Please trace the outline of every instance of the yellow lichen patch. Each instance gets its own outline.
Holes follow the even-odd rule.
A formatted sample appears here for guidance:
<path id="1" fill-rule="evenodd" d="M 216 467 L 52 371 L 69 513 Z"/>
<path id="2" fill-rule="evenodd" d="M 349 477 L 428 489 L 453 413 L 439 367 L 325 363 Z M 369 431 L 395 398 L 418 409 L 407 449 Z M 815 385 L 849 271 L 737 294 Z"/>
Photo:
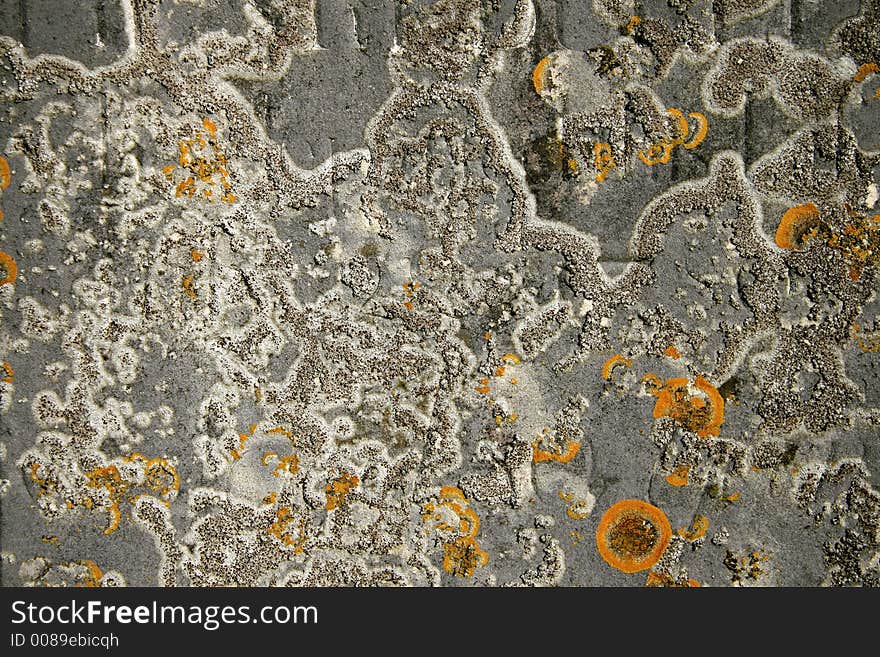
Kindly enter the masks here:
<path id="1" fill-rule="evenodd" d="M 436 530 L 458 535 L 443 542 L 444 553 L 443 568 L 449 574 L 461 577 L 472 577 L 476 568 L 487 565 L 489 558 L 488 553 L 482 550 L 476 540 L 480 525 L 479 517 L 469 506 L 469 502 L 461 489 L 453 486 L 442 486 L 438 503 L 430 502 L 425 505 L 422 515 L 424 522 L 433 522 Z"/>
<path id="2" fill-rule="evenodd" d="M 857 323 L 853 323 L 851 331 L 853 338 L 862 352 L 867 353 L 873 353 L 880 352 L 880 331 L 863 331 L 862 327 Z"/>
<path id="3" fill-rule="evenodd" d="M 145 469 L 145 475 L 146 485 L 155 493 L 160 497 L 179 492 L 180 486 L 180 478 L 175 468 L 165 458 L 154 458 L 147 461 Z"/>
<path id="4" fill-rule="evenodd" d="M 625 27 L 626 34 L 632 34 L 636 27 L 641 24 L 642 20 L 639 16 L 633 14 Z"/>
<path id="5" fill-rule="evenodd" d="M 5 373 L 5 375 L 0 381 L 7 383 L 13 383 L 15 373 L 13 368 L 8 362 L 4 361 L 2 364 L 2 368 Z"/>
<path id="6" fill-rule="evenodd" d="M 689 134 L 689 125 L 686 118 L 682 112 L 675 108 L 668 108 L 666 112 L 676 119 L 678 130 L 678 136 L 669 143 L 673 146 L 684 144 Z"/>
<path id="7" fill-rule="evenodd" d="M 662 352 L 667 356 L 674 359 L 681 359 L 681 354 L 674 345 L 669 345 L 666 349 Z"/>
<path id="8" fill-rule="evenodd" d="M 660 163 L 665 164 L 669 162 L 671 158 L 673 147 L 671 142 L 665 141 L 650 145 L 647 149 L 638 152 L 638 156 L 641 161 L 648 166 L 652 166 Z"/>
<path id="9" fill-rule="evenodd" d="M 119 527 L 121 519 L 120 503 L 131 486 L 131 482 L 123 479 L 116 465 L 96 468 L 87 473 L 87 487 L 106 490 L 109 498 L 108 507 L 110 514 L 110 523 L 103 533 L 108 535 L 116 531 Z"/>
<path id="10" fill-rule="evenodd" d="M 277 500 L 278 495 L 275 491 L 269 493 L 262 499 L 262 503 L 266 505 L 274 504 Z"/>
<path id="11" fill-rule="evenodd" d="M 294 445 L 296 440 L 292 432 L 289 431 L 280 426 L 276 426 L 276 427 L 268 429 L 266 433 L 274 434 L 278 434 L 286 436 Z"/>
<path id="12" fill-rule="evenodd" d="M 488 394 L 490 391 L 489 382 L 489 378 L 481 378 L 479 382 L 480 382 L 480 386 L 476 387 L 475 391 L 481 394 Z"/>
<path id="13" fill-rule="evenodd" d="M 516 365 L 520 363 L 520 358 L 516 354 L 510 353 L 505 353 L 502 357 L 502 361 L 507 364 L 512 365 Z"/>
<path id="14" fill-rule="evenodd" d="M 691 396 L 690 391 L 690 382 L 686 377 L 672 378 L 662 383 L 656 375 L 649 374 L 642 378 L 647 384 L 649 392 L 657 398 L 653 412 L 654 418 L 669 417 L 685 428 L 701 437 L 718 436 L 724 419 L 724 399 L 712 385 L 703 377 L 699 375 L 695 378 L 693 385 L 706 396 Z"/>
<path id="15" fill-rule="evenodd" d="M 539 61 L 533 71 L 532 78 L 534 89 L 540 95 L 546 87 L 546 81 L 547 69 L 551 60 L 550 56 L 548 56 Z"/>
<path id="16" fill-rule="evenodd" d="M 707 117 L 703 113 L 697 112 L 689 112 L 688 116 L 694 119 L 698 122 L 699 126 L 691 140 L 682 144 L 685 149 L 691 150 L 699 146 L 705 139 L 707 135 L 709 126 Z"/>
<path id="17" fill-rule="evenodd" d="M 82 586 L 87 588 L 96 587 L 100 587 L 104 574 L 101 568 L 92 560 L 83 560 L 77 563 L 87 568 L 88 574 L 83 582 Z"/>
<path id="18" fill-rule="evenodd" d="M 580 520 L 586 518 L 590 513 L 590 511 L 587 502 L 582 500 L 578 500 L 573 502 L 566 507 L 566 515 L 573 520 Z"/>
<path id="19" fill-rule="evenodd" d="M 808 240 L 818 234 L 820 216 L 817 206 L 811 202 L 787 209 L 781 219 L 775 235 L 775 242 L 780 248 L 789 249 L 799 248 Z"/>
<path id="20" fill-rule="evenodd" d="M 237 200 L 231 189 L 229 180 L 228 161 L 226 156 L 221 150 L 217 141 L 217 125 L 209 119 L 204 119 L 202 125 L 208 135 L 198 130 L 194 137 L 180 141 L 178 145 L 178 156 L 177 165 L 171 164 L 164 166 L 162 171 L 166 178 L 173 181 L 176 165 L 183 169 L 183 179 L 175 186 L 175 194 L 178 198 L 184 195 L 192 199 L 198 194 L 209 202 L 213 202 L 215 191 L 221 194 L 219 199 L 229 204 Z"/>
<path id="21" fill-rule="evenodd" d="M 191 258 L 193 262 L 198 262 L 202 260 L 205 254 L 201 252 L 196 249 L 192 249 L 191 252 Z"/>
<path id="22" fill-rule="evenodd" d="M 58 544 L 59 539 L 57 535 L 43 535 L 40 540 L 45 543 L 52 545 Z"/>
<path id="23" fill-rule="evenodd" d="M 533 455 L 533 462 L 538 463 L 552 461 L 563 463 L 569 463 L 579 452 L 581 446 L 579 442 L 573 441 L 569 441 L 565 446 L 565 450 L 561 452 L 553 450 L 546 450 L 542 449 L 543 437 L 539 437 L 536 441 L 532 443 Z"/>
<path id="24" fill-rule="evenodd" d="M 0 189 L 5 190 L 9 185 L 11 181 L 11 174 L 8 162 L 4 157 L 0 156 Z"/>
<path id="25" fill-rule="evenodd" d="M 602 182 L 606 180 L 608 175 L 617 165 L 610 144 L 601 142 L 594 145 L 594 164 L 598 172 L 595 178 L 595 182 Z"/>
<path id="26" fill-rule="evenodd" d="M 476 568 L 484 566 L 488 563 L 489 557 L 488 553 L 481 549 L 473 538 L 461 537 L 443 545 L 444 552 L 443 567 L 446 572 L 455 576 L 468 578 L 473 576 Z"/>
<path id="27" fill-rule="evenodd" d="M 194 277 L 191 275 L 182 278 L 181 286 L 186 294 L 192 299 L 196 299 L 198 295 L 197 294 L 194 287 Z"/>
<path id="28" fill-rule="evenodd" d="M 606 380 L 611 380 L 614 368 L 619 365 L 622 365 L 628 368 L 632 366 L 632 360 L 619 354 L 615 354 L 606 360 L 603 365 L 601 372 L 602 378 Z"/>
<path id="29" fill-rule="evenodd" d="M 298 554 L 304 552 L 304 546 L 306 541 L 305 532 L 305 520 L 301 519 L 297 526 L 297 531 L 293 533 L 290 527 L 294 520 L 290 507 L 285 506 L 277 509 L 275 519 L 267 529 L 267 533 L 276 538 L 286 546 L 294 548 L 293 553 Z"/>
<path id="30" fill-rule="evenodd" d="M 31 479 L 39 489 L 38 496 L 48 495 L 48 494 L 57 490 L 57 483 L 47 472 L 45 476 L 41 477 L 39 473 L 40 469 L 40 463 L 33 463 L 30 467 L 30 475 Z M 43 467 L 44 471 L 46 469 L 44 465 Z"/>
<path id="31" fill-rule="evenodd" d="M 610 565 L 626 573 L 632 573 L 650 569 L 660 558 L 669 543 L 672 533 L 668 518 L 659 508 L 641 500 L 627 499 L 618 502 L 608 509 L 601 519 L 596 533 L 597 547 L 604 560 Z"/>
<path id="32" fill-rule="evenodd" d="M 299 464 L 298 457 L 295 453 L 285 457 L 279 457 L 278 462 L 272 473 L 272 475 L 277 477 L 286 472 L 292 475 L 297 473 L 299 469 Z"/>
<path id="33" fill-rule="evenodd" d="M 325 507 L 328 511 L 339 508 L 343 505 L 350 490 L 359 485 L 359 478 L 355 475 L 351 475 L 347 473 L 342 473 L 341 475 L 330 482 L 325 488 L 326 502 Z"/>
<path id="34" fill-rule="evenodd" d="M 690 125 L 683 112 L 675 108 L 669 108 L 666 112 L 675 118 L 679 134 L 674 139 L 664 139 L 651 145 L 637 154 L 640 160 L 648 166 L 652 166 L 656 164 L 666 164 L 671 160 L 673 149 L 680 145 L 689 150 L 696 148 L 705 140 L 708 132 L 708 121 L 704 114 L 697 112 L 689 112 L 688 116 L 696 121 L 698 126 L 692 138 L 687 142 L 690 131 Z"/>
<path id="35" fill-rule="evenodd" d="M 690 465 L 680 465 L 675 468 L 673 472 L 665 477 L 666 482 L 675 487 L 682 487 L 687 485 L 689 480 L 688 478 L 691 467 Z"/>
<path id="36" fill-rule="evenodd" d="M 14 283 L 17 277 L 18 271 L 17 263 L 12 256 L 4 252 L 0 251 L 0 273 L 4 273 L 3 278 L 0 278 L 0 285 L 9 284 Z"/>
<path id="37" fill-rule="evenodd" d="M 696 515 L 692 521 L 690 527 L 686 528 L 680 528 L 677 532 L 679 536 L 690 542 L 693 542 L 702 538 L 705 536 L 709 528 L 709 521 L 707 517 L 700 515 Z"/>
<path id="38" fill-rule="evenodd" d="M 652 571 L 647 574 L 645 586 L 650 587 L 692 588 L 701 587 L 700 583 L 693 579 L 689 579 L 681 581 L 676 580 L 666 573 L 659 573 Z"/>
<path id="39" fill-rule="evenodd" d="M 877 73 L 880 69 L 877 64 L 873 62 L 869 62 L 862 65 L 858 68 L 857 72 L 853 78 L 854 82 L 862 82 L 872 73 Z"/>
<path id="40" fill-rule="evenodd" d="M 849 275 L 852 280 L 858 280 L 865 268 L 880 264 L 880 214 L 869 216 L 863 216 L 846 206 L 847 212 L 852 221 L 844 227 L 840 234 L 832 234 L 826 238 L 827 245 L 842 254 L 849 266 Z M 826 235 L 831 232 L 823 225 L 821 229 Z"/>
<path id="41" fill-rule="evenodd" d="M 577 545 L 583 540 L 583 535 L 579 531 L 573 530 L 569 532 L 569 536 L 573 545 Z"/>
<path id="42" fill-rule="evenodd" d="M 573 520 L 580 520 L 586 518 L 591 512 L 590 504 L 586 500 L 576 499 L 574 494 L 561 491 L 557 494 L 561 500 L 567 503 L 566 510 L 566 515 Z"/>

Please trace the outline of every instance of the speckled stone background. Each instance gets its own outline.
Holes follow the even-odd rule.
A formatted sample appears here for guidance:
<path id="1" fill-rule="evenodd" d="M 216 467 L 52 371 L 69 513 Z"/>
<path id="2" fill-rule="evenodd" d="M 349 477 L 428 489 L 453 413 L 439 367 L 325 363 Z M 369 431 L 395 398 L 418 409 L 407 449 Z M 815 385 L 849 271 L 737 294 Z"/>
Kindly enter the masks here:
<path id="1" fill-rule="evenodd" d="M 880 577 L 880 302 L 876 296 L 880 255 L 880 4 L 875 0 L 484 0 L 0 0 L 0 488 L 3 585 L 425 585 L 756 586 L 879 585 Z"/>

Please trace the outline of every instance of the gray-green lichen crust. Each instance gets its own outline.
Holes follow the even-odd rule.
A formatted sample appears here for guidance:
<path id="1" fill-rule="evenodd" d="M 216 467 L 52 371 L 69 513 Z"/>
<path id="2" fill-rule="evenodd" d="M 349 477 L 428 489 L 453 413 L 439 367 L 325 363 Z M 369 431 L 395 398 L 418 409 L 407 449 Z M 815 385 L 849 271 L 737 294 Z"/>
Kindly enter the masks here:
<path id="1" fill-rule="evenodd" d="M 880 262 L 880 62 L 877 1 L 798 3 L 785 0 L 386 0 L 126 0 L 72 3 L 0 0 L 0 541 L 3 584 L 63 586 L 568 585 L 880 585 L 880 304 L 877 293 Z"/>

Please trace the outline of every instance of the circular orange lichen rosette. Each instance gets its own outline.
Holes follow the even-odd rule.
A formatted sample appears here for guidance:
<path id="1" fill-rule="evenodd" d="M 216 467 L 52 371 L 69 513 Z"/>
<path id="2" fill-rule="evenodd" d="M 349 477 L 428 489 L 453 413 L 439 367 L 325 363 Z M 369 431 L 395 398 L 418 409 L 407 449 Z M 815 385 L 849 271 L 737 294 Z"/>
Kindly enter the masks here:
<path id="1" fill-rule="evenodd" d="M 626 573 L 634 573 L 649 569 L 659 560 L 670 540 L 672 533 L 670 522 L 665 514 L 661 509 L 641 500 L 627 499 L 618 502 L 607 510 L 600 521 L 596 534 L 597 547 L 604 560 L 610 565 Z"/>

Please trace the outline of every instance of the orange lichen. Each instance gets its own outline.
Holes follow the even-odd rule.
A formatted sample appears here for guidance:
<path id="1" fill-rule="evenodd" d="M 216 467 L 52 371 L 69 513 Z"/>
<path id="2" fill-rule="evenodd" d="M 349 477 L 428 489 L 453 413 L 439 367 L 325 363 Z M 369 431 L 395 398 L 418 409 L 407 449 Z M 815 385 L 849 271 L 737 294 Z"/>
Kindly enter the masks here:
<path id="1" fill-rule="evenodd" d="M 674 345 L 669 345 L 666 349 L 662 352 L 667 356 L 674 359 L 681 359 L 681 354 Z"/>
<path id="2" fill-rule="evenodd" d="M 350 490 L 359 485 L 359 478 L 355 475 L 351 475 L 347 473 L 343 472 L 340 476 L 331 481 L 325 488 L 326 503 L 325 508 L 329 511 L 339 508 L 343 505 Z"/>
<path id="3" fill-rule="evenodd" d="M 295 437 L 291 431 L 287 430 L 280 426 L 276 426 L 276 427 L 268 429 L 266 433 L 275 434 L 280 434 L 286 436 L 294 445 L 296 441 Z"/>
<path id="4" fill-rule="evenodd" d="M 202 260 L 205 254 L 201 252 L 196 249 L 192 249 L 191 252 L 191 258 L 193 262 L 198 262 Z"/>
<path id="5" fill-rule="evenodd" d="M 577 500 L 566 506 L 566 515 L 573 520 L 580 520 L 586 518 L 590 513 L 590 511 L 587 502 L 583 500 Z"/>
<path id="6" fill-rule="evenodd" d="M 775 242 L 780 248 L 789 249 L 795 249 L 800 247 L 808 240 L 818 234 L 820 216 L 817 206 L 811 202 L 790 208 L 783 214 L 775 235 Z"/>
<path id="7" fill-rule="evenodd" d="M 9 185 L 11 181 L 11 174 L 8 162 L 4 157 L 0 156 L 0 189 L 5 190 Z"/>
<path id="8" fill-rule="evenodd" d="M 543 438 L 539 438 L 532 443 L 533 453 L 533 462 L 538 463 L 552 461 L 563 463 L 569 463 L 579 452 L 581 446 L 579 442 L 574 441 L 570 441 L 566 443 L 564 452 L 558 452 L 554 450 L 549 451 L 541 448 L 543 442 Z"/>
<path id="9" fill-rule="evenodd" d="M 669 162 L 671 158 L 673 147 L 672 143 L 668 141 L 664 141 L 650 145 L 647 149 L 638 152 L 638 156 L 640 160 L 648 166 L 652 166 L 659 163 L 665 164 Z"/>
<path id="10" fill-rule="evenodd" d="M 0 285 L 9 284 L 14 283 L 17 277 L 18 271 L 17 263 L 12 256 L 4 252 L 0 251 L 0 270 L 5 270 L 5 276 L 0 281 Z"/>
<path id="11" fill-rule="evenodd" d="M 178 156 L 177 165 L 184 169 L 184 179 L 176 185 L 175 192 L 176 197 L 186 196 L 192 199 L 200 190 L 202 197 L 213 203 L 215 187 L 222 191 L 221 201 L 231 203 L 237 200 L 231 189 L 227 167 L 228 161 L 226 156 L 220 149 L 217 140 L 217 125 L 208 119 L 204 119 L 202 124 L 208 135 L 198 130 L 193 138 L 180 141 L 178 145 Z M 168 180 L 173 180 L 176 165 L 170 164 L 163 167 L 162 172 Z"/>
<path id="12" fill-rule="evenodd" d="M 490 391 L 489 382 L 489 378 L 482 378 L 478 381 L 481 385 L 475 388 L 475 392 L 476 391 L 481 394 L 488 394 Z"/>
<path id="13" fill-rule="evenodd" d="M 862 352 L 867 353 L 873 353 L 880 352 L 880 331 L 863 331 L 861 326 L 857 323 L 853 323 L 851 331 L 853 338 Z M 865 336 L 863 340 L 862 335 Z"/>
<path id="14" fill-rule="evenodd" d="M 510 353 L 505 353 L 502 357 L 502 361 L 510 365 L 516 365 L 520 363 L 520 358 L 516 354 Z"/>
<path id="15" fill-rule="evenodd" d="M 642 378 L 648 385 L 648 391 L 657 398 L 653 412 L 654 418 L 669 417 L 685 428 L 701 437 L 718 436 L 724 419 L 724 400 L 716 388 L 700 375 L 696 377 L 693 384 L 705 397 L 691 396 L 689 391 L 690 383 L 686 377 L 667 379 L 663 384 L 655 374 L 649 374 Z"/>
<path id="16" fill-rule="evenodd" d="M 121 519 L 121 513 L 119 505 L 132 484 L 122 478 L 116 465 L 96 468 L 87 473 L 87 487 L 106 490 L 109 498 L 108 508 L 111 516 L 109 525 L 103 532 L 106 536 L 116 531 L 119 527 Z"/>
<path id="17" fill-rule="evenodd" d="M 606 380 L 611 380 L 614 368 L 618 365 L 622 365 L 628 368 L 632 366 L 632 360 L 619 354 L 615 354 L 606 360 L 603 365 L 601 372 L 602 378 Z"/>
<path id="18" fill-rule="evenodd" d="M 443 543 L 444 552 L 443 567 L 448 574 L 460 577 L 472 578 L 476 568 L 487 565 L 489 558 L 488 553 L 481 549 L 475 539 L 464 537 L 460 537 L 451 542 Z"/>
<path id="19" fill-rule="evenodd" d="M 729 495 L 724 498 L 728 502 L 734 502 L 738 501 L 741 497 L 741 493 L 740 492 L 736 492 L 734 493 Z"/>
<path id="20" fill-rule="evenodd" d="M 2 364 L 2 369 L 6 374 L 0 381 L 7 383 L 13 383 L 15 373 L 13 368 L 8 362 L 4 361 Z"/>
<path id="21" fill-rule="evenodd" d="M 601 142 L 594 145 L 594 164 L 598 172 L 595 178 L 596 183 L 605 181 L 608 175 L 617 165 L 610 144 Z"/>
<path id="22" fill-rule="evenodd" d="M 422 516 L 426 522 L 433 521 L 435 530 L 458 533 L 458 537 L 443 542 L 444 554 L 443 567 L 446 572 L 452 575 L 462 577 L 472 577 L 477 567 L 485 566 L 489 559 L 488 553 L 482 550 L 475 539 L 481 524 L 475 512 L 469 508 L 469 502 L 461 489 L 453 486 L 442 486 L 438 503 L 429 502 L 424 508 Z M 457 519 L 457 525 L 451 525 L 444 520 L 444 509 L 453 513 Z"/>
<path id="23" fill-rule="evenodd" d="M 688 141 L 682 144 L 685 149 L 691 150 L 699 146 L 706 138 L 709 126 L 707 117 L 703 113 L 697 112 L 689 112 L 688 116 L 697 120 L 699 126 L 695 134 L 690 141 Z"/>
<path id="24" fill-rule="evenodd" d="M 297 473 L 299 469 L 299 464 L 298 457 L 295 453 L 285 457 L 278 457 L 278 463 L 272 473 L 272 475 L 278 477 L 282 473 L 286 472 L 292 475 Z"/>
<path id="25" fill-rule="evenodd" d="M 880 214 L 869 216 L 863 216 L 846 206 L 847 212 L 853 222 L 846 225 L 840 234 L 831 234 L 827 227 L 822 226 L 823 236 L 828 246 L 841 253 L 848 263 L 849 275 L 852 280 L 858 280 L 866 267 L 875 266 L 880 263 Z"/>
<path id="26" fill-rule="evenodd" d="M 299 521 L 296 534 L 291 533 L 290 526 L 294 519 L 290 507 L 284 506 L 276 510 L 276 518 L 267 529 L 268 534 L 275 537 L 286 546 L 294 548 L 293 553 L 298 554 L 304 552 L 304 546 L 306 541 L 305 532 L 305 519 Z"/>
<path id="27" fill-rule="evenodd" d="M 672 531 L 668 518 L 659 508 L 641 500 L 627 499 L 618 502 L 607 510 L 600 521 L 596 534 L 597 546 L 602 557 L 610 565 L 626 573 L 633 573 L 649 569 L 659 560 L 671 539 Z"/>
<path id="28" fill-rule="evenodd" d="M 194 278 L 191 274 L 182 279 L 181 285 L 186 294 L 192 299 L 196 299 L 198 295 L 195 290 L 193 280 L 194 282 Z"/>
<path id="29" fill-rule="evenodd" d="M 679 110 L 675 108 L 669 108 L 665 111 L 676 119 L 679 135 L 670 142 L 673 147 L 684 143 L 689 133 L 689 125 L 683 113 Z"/>
<path id="30" fill-rule="evenodd" d="M 532 78 L 534 89 L 540 95 L 543 91 L 546 85 L 546 78 L 547 68 L 551 61 L 550 56 L 541 59 L 533 71 Z"/>
<path id="31" fill-rule="evenodd" d="M 877 73 L 880 69 L 877 64 L 873 62 L 869 62 L 864 64 L 859 67 L 856 74 L 852 79 L 856 82 L 861 82 L 865 80 L 871 73 Z"/>
<path id="32" fill-rule="evenodd" d="M 680 465 L 675 468 L 673 472 L 665 477 L 665 480 L 671 485 L 677 487 L 682 487 L 687 485 L 689 481 L 688 477 L 691 467 L 690 465 Z"/>
<path id="33" fill-rule="evenodd" d="M 84 587 L 90 588 L 95 587 L 100 587 L 104 574 L 101 568 L 92 560 L 84 560 L 77 562 L 81 565 L 87 568 L 88 573 L 82 585 Z"/>
<path id="34" fill-rule="evenodd" d="M 561 491 L 557 494 L 561 500 L 567 503 L 566 510 L 566 515 L 573 520 L 580 520 L 586 518 L 591 512 L 589 503 L 585 500 L 575 499 L 574 494 Z"/>
<path id="35" fill-rule="evenodd" d="M 674 579 L 668 574 L 652 571 L 647 574 L 646 587 L 662 587 L 685 588 L 694 588 L 701 587 L 700 583 L 693 579 L 678 581 Z"/>
<path id="36" fill-rule="evenodd" d="M 40 464 L 38 463 L 33 463 L 30 467 L 30 475 L 31 479 L 37 486 L 39 488 L 38 497 L 48 494 L 57 490 L 57 482 L 48 475 L 48 474 L 44 477 L 39 476 Z M 43 467 L 44 471 L 46 469 L 44 465 Z"/>
<path id="37" fill-rule="evenodd" d="M 675 108 L 668 108 L 667 113 L 674 117 L 677 123 L 678 135 L 671 139 L 665 138 L 653 144 L 638 153 L 640 160 L 648 166 L 652 166 L 656 164 L 665 164 L 669 162 L 674 148 L 680 145 L 689 150 L 696 148 L 705 140 L 708 130 L 708 121 L 705 115 L 699 112 L 689 112 L 688 116 L 697 121 L 698 127 L 690 141 L 686 141 L 690 132 L 690 126 L 683 112 Z"/>
<path id="38" fill-rule="evenodd" d="M 692 521 L 689 528 L 680 528 L 677 532 L 679 536 L 690 542 L 693 542 L 705 536 L 709 528 L 709 521 L 707 517 L 700 515 L 696 515 Z"/>
<path id="39" fill-rule="evenodd" d="M 632 34 L 635 29 L 642 21 L 640 17 L 636 15 L 632 15 L 628 23 L 625 27 L 626 34 Z"/>
<path id="40" fill-rule="evenodd" d="M 153 458 L 146 462 L 145 473 L 146 485 L 161 498 L 173 492 L 175 493 L 179 492 L 180 486 L 180 478 L 175 468 L 165 458 Z"/>

